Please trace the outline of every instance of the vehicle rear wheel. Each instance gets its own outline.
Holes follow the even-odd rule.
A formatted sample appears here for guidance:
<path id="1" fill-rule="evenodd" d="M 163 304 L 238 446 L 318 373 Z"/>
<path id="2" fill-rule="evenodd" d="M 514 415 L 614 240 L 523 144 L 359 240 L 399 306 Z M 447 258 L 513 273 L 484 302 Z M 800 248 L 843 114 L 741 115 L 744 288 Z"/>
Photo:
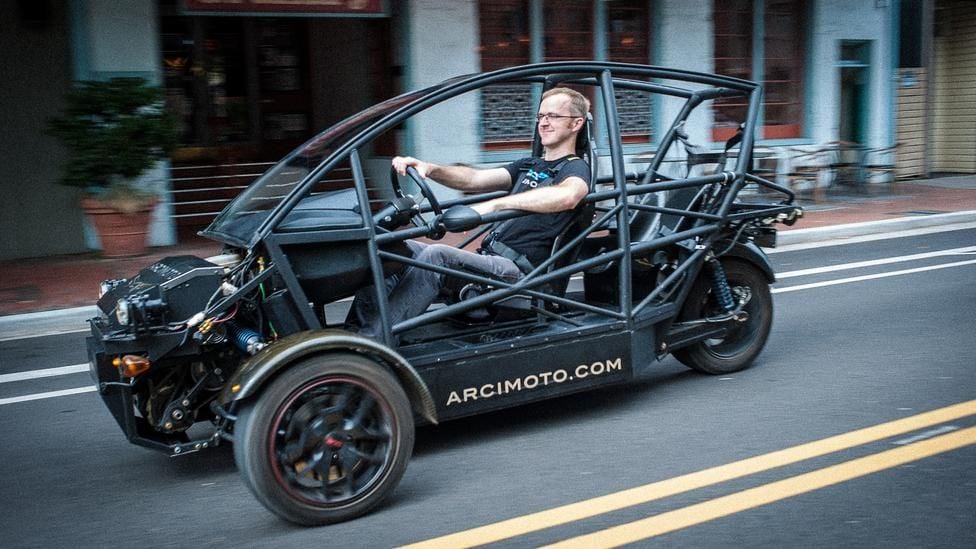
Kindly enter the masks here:
<path id="1" fill-rule="evenodd" d="M 320 525 L 343 521 L 365 514 L 390 494 L 399 483 L 412 452 L 415 436 L 412 411 L 407 396 L 393 375 L 371 359 L 351 353 L 338 353 L 313 357 L 292 366 L 268 386 L 255 402 L 239 412 L 234 431 L 235 460 L 245 483 L 263 505 L 282 518 L 303 525 Z"/>
<path id="2" fill-rule="evenodd" d="M 710 374 L 727 374 L 747 368 L 763 349 L 771 329 L 773 316 L 773 304 L 768 281 L 762 272 L 751 264 L 740 261 L 730 260 L 722 262 L 735 301 L 747 300 L 743 309 L 748 315 L 747 319 L 735 325 L 724 338 L 706 340 L 674 351 L 674 356 L 685 365 L 697 371 Z M 680 321 L 690 321 L 719 316 L 723 313 L 713 298 L 710 278 L 704 271 L 692 288 L 678 319 Z"/>

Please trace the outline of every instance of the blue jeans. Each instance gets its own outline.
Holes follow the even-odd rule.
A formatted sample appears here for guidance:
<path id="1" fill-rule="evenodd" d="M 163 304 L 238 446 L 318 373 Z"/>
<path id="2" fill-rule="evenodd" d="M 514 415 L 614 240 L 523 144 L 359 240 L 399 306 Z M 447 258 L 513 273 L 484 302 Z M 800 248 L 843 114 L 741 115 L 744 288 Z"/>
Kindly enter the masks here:
<path id="1" fill-rule="evenodd" d="M 388 308 L 391 325 L 420 315 L 434 302 L 443 287 L 444 275 L 430 270 L 408 265 L 401 273 L 385 278 L 385 287 L 388 297 Z M 499 256 L 480 254 L 441 244 L 428 244 L 412 241 L 406 241 L 414 259 L 422 263 L 460 270 L 473 271 L 486 277 L 512 283 L 525 276 L 513 261 Z M 368 337 L 379 337 L 383 332 L 375 302 L 375 292 L 372 286 L 358 290 L 347 323 L 361 335 Z"/>

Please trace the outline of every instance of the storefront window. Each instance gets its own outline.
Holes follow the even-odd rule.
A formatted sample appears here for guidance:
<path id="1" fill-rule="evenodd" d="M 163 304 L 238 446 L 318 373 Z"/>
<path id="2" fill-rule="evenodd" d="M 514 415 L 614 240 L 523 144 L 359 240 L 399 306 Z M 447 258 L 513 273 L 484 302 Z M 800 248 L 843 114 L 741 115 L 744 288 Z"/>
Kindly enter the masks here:
<path id="1" fill-rule="evenodd" d="M 584 60 L 594 58 L 593 41 L 593 8 L 591 0 L 545 0 L 544 5 L 542 27 L 543 31 L 544 47 L 543 53 L 545 61 Z"/>
<path id="2" fill-rule="evenodd" d="M 179 239 L 192 238 L 232 199 L 274 162 L 318 132 L 398 92 L 400 83 L 390 74 L 393 67 L 391 17 L 324 17 L 329 6 L 310 6 L 308 11 L 292 12 L 292 16 L 253 15 L 240 3 L 207 4 L 206 14 L 198 14 L 183 0 L 157 0 L 163 71 L 168 110 L 179 120 L 180 146 L 171 154 L 172 209 Z M 369 154 L 388 156 L 396 152 L 397 134 L 391 131 L 373 141 Z"/>
<path id="3" fill-rule="evenodd" d="M 752 79 L 753 55 L 753 0 L 715 0 L 713 8 L 714 34 L 714 71 L 718 74 L 746 79 Z M 734 133 L 739 123 L 745 119 L 746 103 L 740 98 L 717 99 L 713 104 L 714 122 L 712 139 L 716 141 L 723 141 Z"/>
<path id="4" fill-rule="evenodd" d="M 607 37 L 608 57 L 610 61 L 629 63 L 648 64 L 650 56 L 649 31 L 650 19 L 648 2 L 644 0 L 618 0 L 606 3 L 608 24 Z M 651 138 L 651 100 L 647 93 L 630 90 L 617 90 L 616 95 L 617 108 L 622 136 L 625 142 L 648 142 Z"/>
<path id="5" fill-rule="evenodd" d="M 304 25 L 294 21 L 268 21 L 260 23 L 257 35 L 258 63 L 260 74 L 260 93 L 262 109 L 262 133 L 265 140 L 277 141 L 284 140 L 302 140 L 309 132 L 309 105 L 308 94 L 303 77 L 304 52 L 306 51 Z"/>
<path id="6" fill-rule="evenodd" d="M 487 71 L 528 63 L 530 59 L 529 0 L 495 0 L 479 2 L 479 16 L 481 43 L 480 49 L 482 70 Z"/>
<path id="7" fill-rule="evenodd" d="M 310 134 L 310 106 L 305 55 L 306 26 L 304 21 L 293 19 L 227 17 L 187 17 L 174 10 L 161 17 L 163 69 L 169 109 L 178 116 L 182 143 L 186 147 L 237 146 L 251 144 L 281 144 L 281 149 L 287 149 Z"/>
<path id="8" fill-rule="evenodd" d="M 606 3 L 608 24 L 607 34 L 609 61 L 645 64 L 649 62 L 650 46 L 649 42 L 650 34 L 649 27 L 650 23 L 649 6 L 647 0 L 617 0 Z"/>
<path id="9" fill-rule="evenodd" d="M 714 11 L 715 73 L 753 80 L 760 80 L 764 86 L 762 137 L 768 139 L 800 137 L 802 135 L 804 51 L 806 40 L 806 0 L 766 0 L 762 5 L 763 14 L 761 27 L 757 28 L 754 22 L 756 7 L 752 0 L 715 0 L 713 6 Z M 745 104 L 740 100 L 717 100 L 713 107 L 714 116 L 713 141 L 724 141 L 733 135 L 739 122 L 745 118 Z M 763 52 L 762 64 L 757 68 L 753 58 L 757 47 Z"/>
<path id="10" fill-rule="evenodd" d="M 481 42 L 481 62 L 483 72 L 530 63 L 530 39 L 529 6 L 528 0 L 495 0 L 479 2 L 479 18 Z M 534 111 L 533 98 L 530 85 L 499 85 L 481 90 L 482 141 L 486 149 L 504 149 L 531 141 L 534 128 Z"/>
<path id="11" fill-rule="evenodd" d="M 765 89 L 765 101 L 763 137 L 768 139 L 800 137 L 802 133 L 803 107 L 803 65 L 805 42 L 805 22 L 806 0 L 767 1 L 764 13 L 764 69 L 763 82 Z"/>
<path id="12" fill-rule="evenodd" d="M 651 1 L 645 0 L 619 0 L 595 3 L 591 0 L 480 0 L 479 7 L 481 69 L 486 71 L 533 62 L 599 59 L 648 64 L 650 56 L 649 34 Z M 535 98 L 529 85 L 495 86 L 482 92 L 482 141 L 487 150 L 523 148 L 532 138 L 534 127 Z M 643 94 L 626 91 L 618 93 L 617 106 L 625 139 L 645 141 L 650 138 L 651 104 Z M 596 29 L 594 8 L 604 10 L 605 29 Z M 597 32 L 604 32 L 606 51 L 596 51 L 595 36 Z M 533 6 L 540 9 L 542 21 L 532 21 Z M 533 58 L 533 43 L 538 47 L 539 57 Z"/>

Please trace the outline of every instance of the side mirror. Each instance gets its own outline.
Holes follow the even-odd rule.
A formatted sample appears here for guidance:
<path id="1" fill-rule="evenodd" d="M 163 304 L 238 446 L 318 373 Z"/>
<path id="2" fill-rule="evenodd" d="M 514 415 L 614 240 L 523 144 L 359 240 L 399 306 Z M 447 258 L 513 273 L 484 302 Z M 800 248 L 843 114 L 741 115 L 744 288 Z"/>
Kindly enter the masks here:
<path id="1" fill-rule="evenodd" d="M 456 205 L 444 212 L 440 218 L 440 222 L 448 232 L 459 232 L 469 230 L 477 227 L 482 224 L 482 217 L 478 212 L 469 206 L 461 205 Z"/>

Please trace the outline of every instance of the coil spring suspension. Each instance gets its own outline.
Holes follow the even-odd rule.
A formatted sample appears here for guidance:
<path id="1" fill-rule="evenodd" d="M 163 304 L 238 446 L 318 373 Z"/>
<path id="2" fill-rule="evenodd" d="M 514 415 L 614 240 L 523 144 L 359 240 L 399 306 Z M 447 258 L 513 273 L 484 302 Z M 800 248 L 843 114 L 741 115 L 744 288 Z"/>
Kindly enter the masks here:
<path id="1" fill-rule="evenodd" d="M 227 327 L 230 336 L 239 349 L 252 355 L 263 349 L 266 345 L 261 339 L 260 335 L 255 331 L 232 322 L 228 322 Z"/>
<path id="2" fill-rule="evenodd" d="M 711 283 L 714 297 L 718 304 L 728 313 L 732 312 L 735 307 L 735 302 L 724 269 L 719 261 L 713 258 L 708 261 L 709 270 L 711 278 Z"/>

